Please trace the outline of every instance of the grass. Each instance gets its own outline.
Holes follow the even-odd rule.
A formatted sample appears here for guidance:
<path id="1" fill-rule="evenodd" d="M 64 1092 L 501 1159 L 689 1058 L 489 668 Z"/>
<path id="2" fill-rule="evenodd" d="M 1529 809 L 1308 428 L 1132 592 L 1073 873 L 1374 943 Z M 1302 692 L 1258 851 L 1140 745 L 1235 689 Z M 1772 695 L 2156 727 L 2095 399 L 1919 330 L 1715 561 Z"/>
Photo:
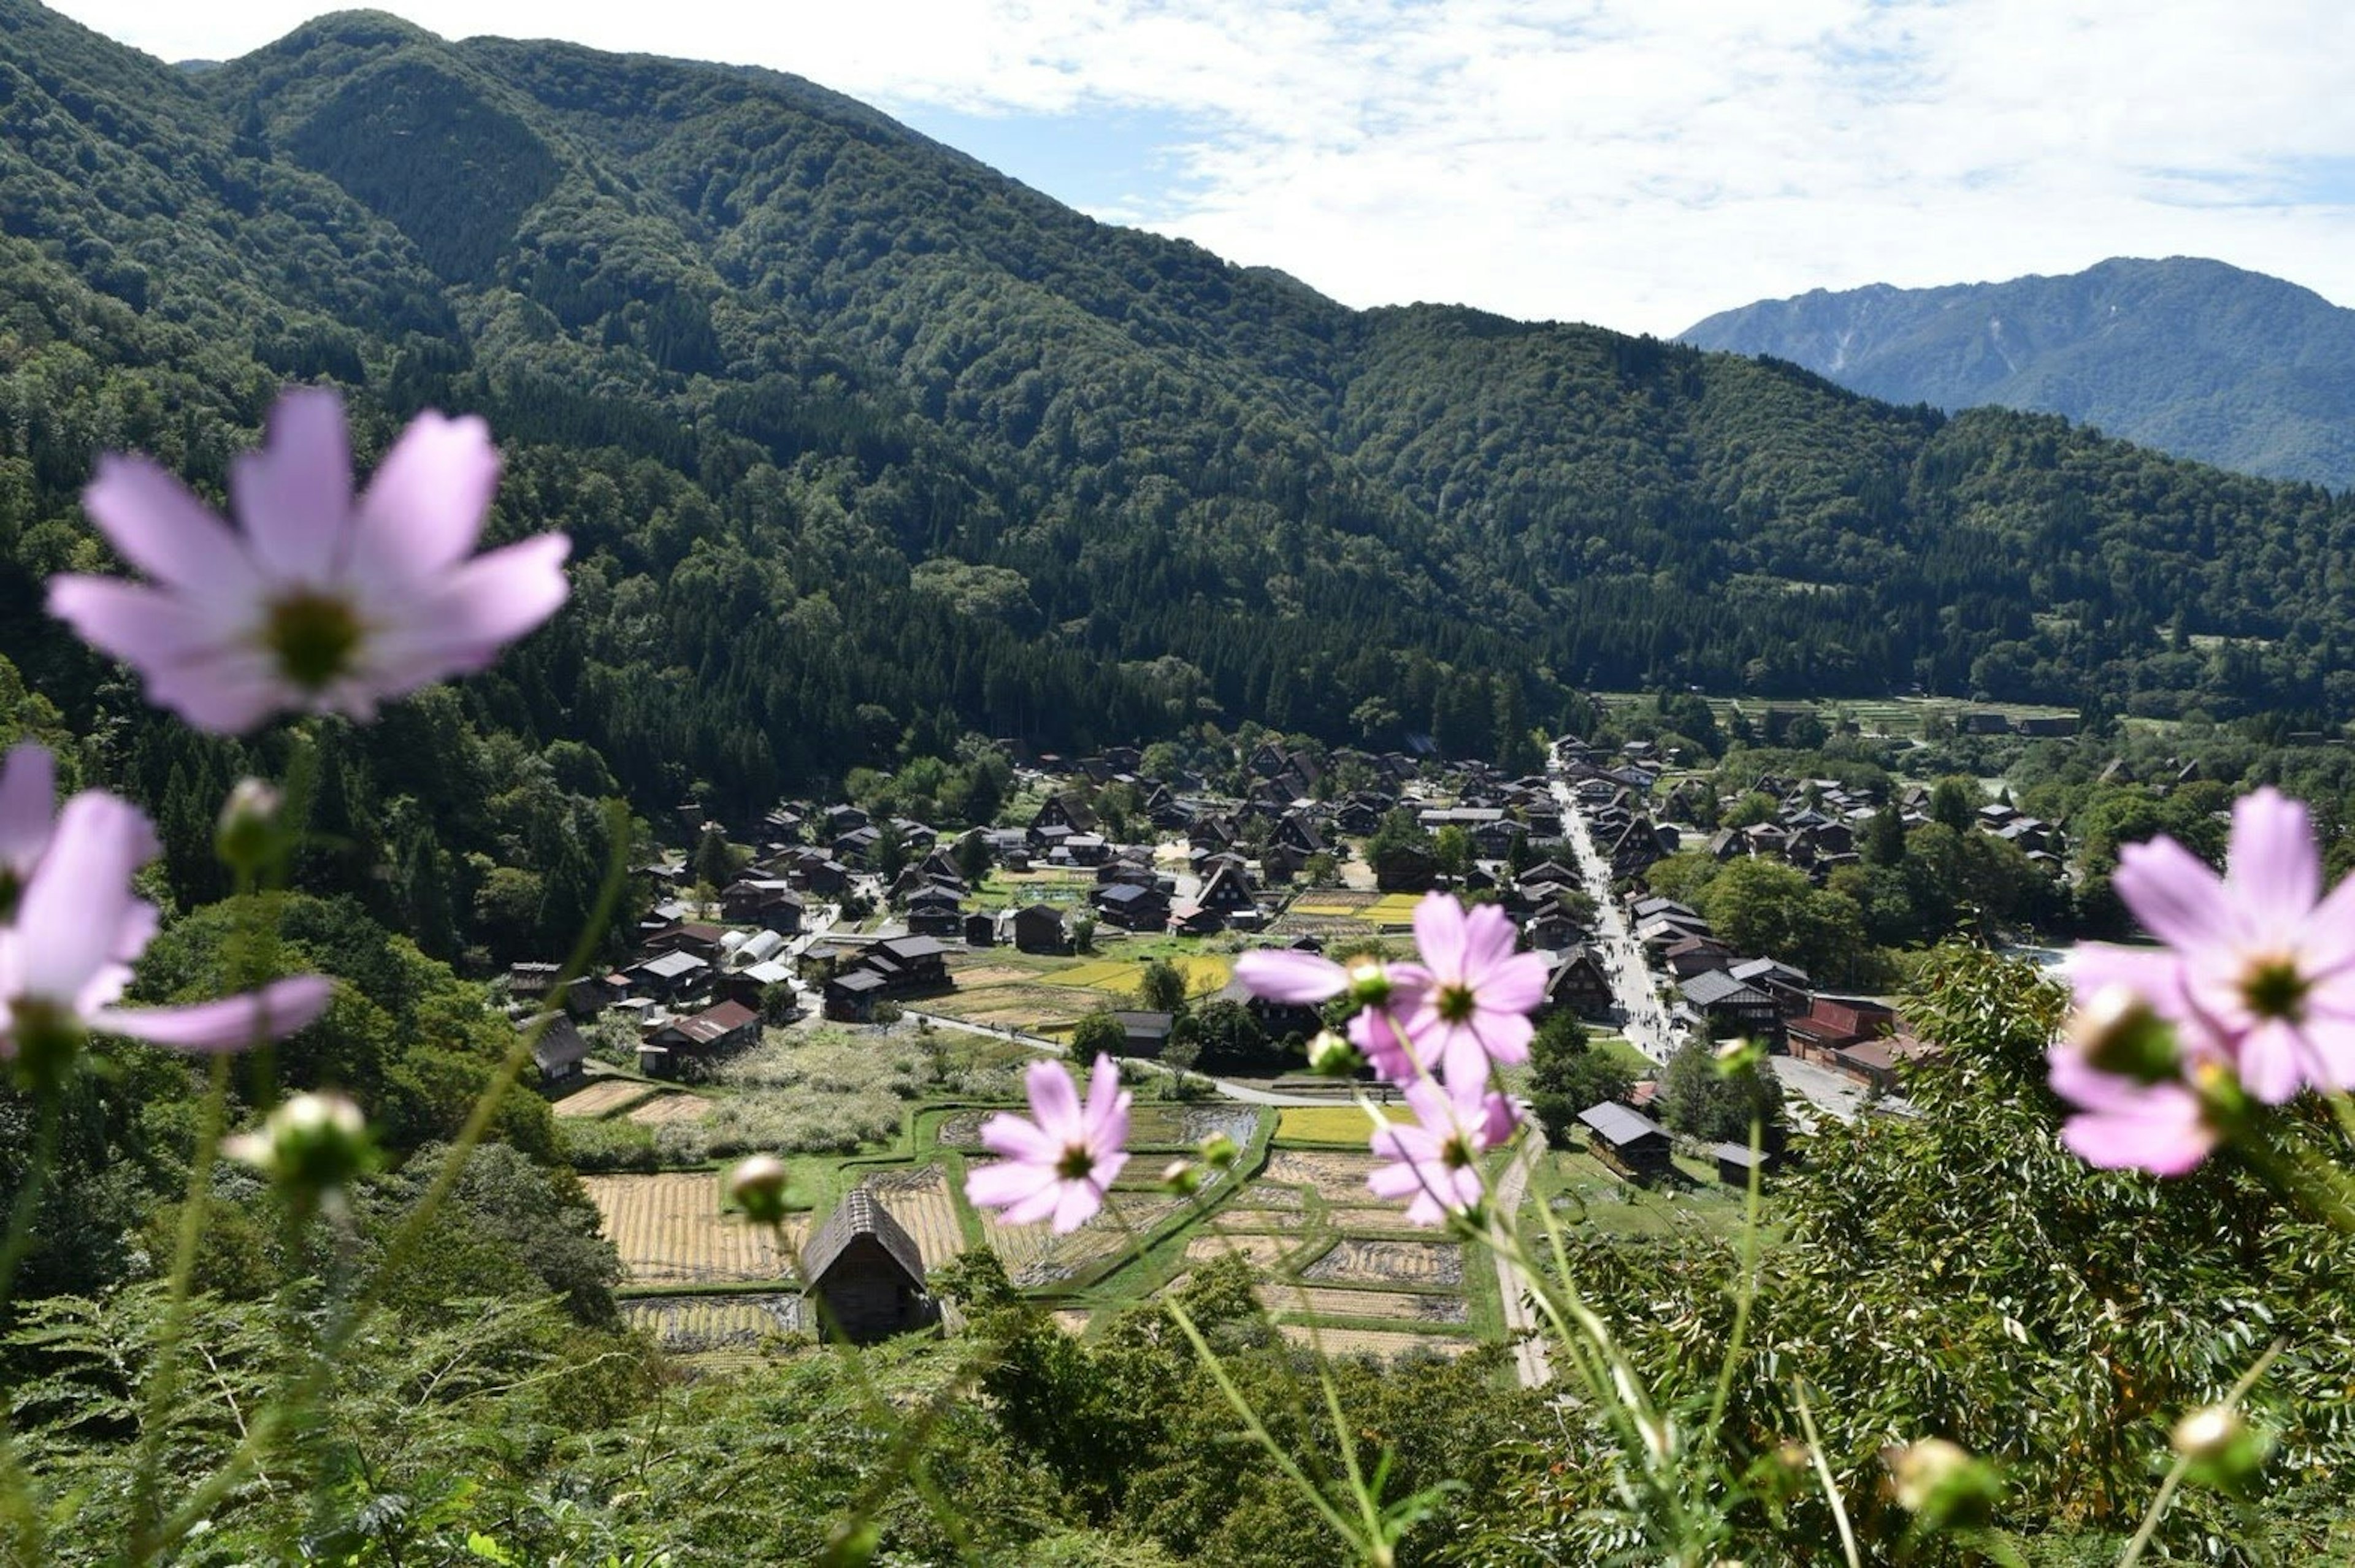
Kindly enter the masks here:
<path id="1" fill-rule="evenodd" d="M 1625 1066 L 1639 1079 L 1653 1078 L 1659 1071 L 1658 1065 L 1625 1039 L 1614 1036 L 1600 1036 L 1590 1039 L 1590 1048 L 1598 1053 Z"/>

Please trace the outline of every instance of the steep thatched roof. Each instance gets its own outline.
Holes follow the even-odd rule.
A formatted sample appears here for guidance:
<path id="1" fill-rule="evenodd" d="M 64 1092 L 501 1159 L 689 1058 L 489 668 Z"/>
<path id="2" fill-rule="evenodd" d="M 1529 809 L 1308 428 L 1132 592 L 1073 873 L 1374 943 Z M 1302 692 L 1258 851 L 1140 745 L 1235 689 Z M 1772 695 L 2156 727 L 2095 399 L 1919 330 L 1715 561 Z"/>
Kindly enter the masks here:
<path id="1" fill-rule="evenodd" d="M 872 1236 L 921 1289 L 926 1279 L 919 1248 L 900 1225 L 867 1189 L 859 1188 L 849 1192 L 804 1249 L 802 1257 L 805 1288 L 822 1279 L 855 1239 L 862 1235 Z"/>

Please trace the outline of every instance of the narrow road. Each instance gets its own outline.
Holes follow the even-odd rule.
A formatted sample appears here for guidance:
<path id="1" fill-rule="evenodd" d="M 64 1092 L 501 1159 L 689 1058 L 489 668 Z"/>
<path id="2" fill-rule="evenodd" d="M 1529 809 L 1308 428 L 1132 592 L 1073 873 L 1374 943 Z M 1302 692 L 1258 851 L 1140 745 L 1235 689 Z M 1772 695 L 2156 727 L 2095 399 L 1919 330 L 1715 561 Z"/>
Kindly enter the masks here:
<path id="1" fill-rule="evenodd" d="M 1043 1036 L 967 1021 L 944 1015 L 902 1006 L 903 1018 L 928 1022 L 936 1028 L 1015 1041 L 1040 1053 L 1058 1056 L 1070 1054 L 1065 1043 Z M 1270 1091 L 1196 1072 L 1192 1076 L 1209 1081 L 1223 1096 L 1241 1104 L 1273 1106 L 1322 1106 L 1348 1103 L 1334 1094 L 1316 1095 Z M 1144 1070 L 1166 1072 L 1172 1071 L 1149 1059 L 1129 1058 Z"/>
<path id="2" fill-rule="evenodd" d="M 1531 1390 L 1547 1384 L 1551 1376 L 1547 1347 L 1535 1309 L 1529 1302 L 1532 1285 L 1523 1271 L 1504 1252 L 1492 1250 L 1491 1254 L 1497 1272 L 1508 1339 L 1514 1340 L 1514 1365 L 1519 1385 Z M 1518 1213 L 1545 1144 L 1542 1130 L 1532 1125 L 1525 1127 L 1516 1153 L 1497 1181 L 1493 1197 L 1495 1223 L 1512 1224 Z"/>
<path id="3" fill-rule="evenodd" d="M 1623 1018 L 1623 1032 L 1633 1045 L 1654 1062 L 1665 1064 L 1683 1040 L 1659 1003 L 1646 956 L 1627 924 L 1625 914 L 1612 891 L 1609 867 L 1603 861 L 1582 806 L 1566 782 L 1557 779 L 1551 786 L 1561 806 L 1571 846 L 1588 892 L 1597 905 L 1597 945 Z"/>

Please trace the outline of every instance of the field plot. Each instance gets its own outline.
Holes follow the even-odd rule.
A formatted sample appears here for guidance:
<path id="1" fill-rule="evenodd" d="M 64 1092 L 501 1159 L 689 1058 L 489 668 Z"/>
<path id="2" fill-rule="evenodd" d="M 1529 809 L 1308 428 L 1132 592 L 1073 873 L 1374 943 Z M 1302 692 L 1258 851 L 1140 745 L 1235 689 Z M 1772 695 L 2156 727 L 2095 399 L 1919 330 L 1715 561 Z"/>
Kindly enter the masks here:
<path id="1" fill-rule="evenodd" d="M 804 1302 L 798 1295 L 773 1294 L 757 1296 L 645 1297 L 623 1302 L 621 1309 L 631 1326 L 650 1331 L 666 1350 L 682 1353 L 754 1347 L 768 1339 L 803 1330 Z"/>
<path id="2" fill-rule="evenodd" d="M 1135 993 L 1148 960 L 1143 957 L 1107 957 L 1054 973 L 1050 978 L 1057 985 L 1084 987 L 1120 996 Z M 1225 985 L 1232 973 L 1230 960 L 1215 955 L 1180 953 L 1168 955 L 1167 960 L 1185 976 L 1189 993 L 1197 996 L 1218 990 Z"/>
<path id="3" fill-rule="evenodd" d="M 591 1176 L 581 1179 L 620 1254 L 629 1285 L 645 1285 L 784 1279 L 793 1276 L 791 1258 L 777 1248 L 773 1233 L 720 1211 L 718 1178 L 708 1172 L 679 1172 L 650 1175 Z M 788 1232 L 796 1246 L 806 1232 L 806 1217 L 788 1221 Z"/>
<path id="4" fill-rule="evenodd" d="M 943 1173 L 935 1167 L 916 1169 L 878 1172 L 866 1177 L 860 1183 L 913 1239 L 927 1271 L 941 1265 L 965 1250 L 966 1243 Z"/>
<path id="5" fill-rule="evenodd" d="M 642 1125 L 650 1125 L 699 1122 L 708 1117 L 713 1110 L 711 1102 L 695 1095 L 680 1093 L 662 1093 L 626 1112 L 626 1120 Z"/>
<path id="6" fill-rule="evenodd" d="M 1257 1112 L 1245 1107 L 1207 1105 L 1185 1106 L 1150 1103 L 1133 1109 L 1127 1147 L 1131 1148 L 1190 1148 L 1214 1133 L 1223 1132 L 1240 1145 L 1246 1143 L 1257 1127 Z M 944 1147 L 968 1149 L 980 1147 L 979 1128 L 993 1112 L 968 1109 L 943 1115 L 935 1131 L 936 1141 Z"/>
<path id="7" fill-rule="evenodd" d="M 1366 1179 L 1379 1163 L 1370 1154 L 1311 1151 L 1278 1147 L 1271 1157 L 1262 1176 L 1266 1182 L 1291 1184 L 1312 1189 L 1327 1202 L 1345 1205 L 1378 1203 L 1366 1186 Z"/>
<path id="8" fill-rule="evenodd" d="M 1023 983 L 1039 977 L 1040 972 L 1007 964 L 984 962 L 970 967 L 959 967 L 953 963 L 951 966 L 961 987 L 967 989 L 984 988 L 1000 985 Z"/>
<path id="9" fill-rule="evenodd" d="M 1301 1273 L 1304 1279 L 1327 1283 L 1456 1286 L 1464 1282 L 1463 1249 L 1459 1243 L 1345 1237 Z"/>
<path id="10" fill-rule="evenodd" d="M 927 1000 L 925 1009 L 973 1023 L 997 1028 L 1010 1026 L 1031 1032 L 1071 1025 L 1079 1019 L 1105 1006 L 1103 992 L 1027 981 L 961 989 L 947 996 Z"/>
<path id="11" fill-rule="evenodd" d="M 1433 1323 L 1461 1324 L 1469 1321 L 1466 1303 L 1458 1296 L 1295 1285 L 1264 1280 L 1261 1286 L 1262 1298 L 1269 1311 L 1281 1314 L 1304 1313 L 1320 1317 L 1349 1317 L 1412 1320 Z"/>
<path id="12" fill-rule="evenodd" d="M 1327 1106 L 1287 1106 L 1279 1111 L 1277 1136 L 1280 1141 L 1316 1144 L 1364 1145 L 1376 1128 L 1365 1111 L 1354 1104 Z"/>
<path id="13" fill-rule="evenodd" d="M 1263 1179 L 1249 1182 L 1235 1198 L 1230 1207 L 1231 1211 L 1273 1211 L 1287 1219 L 1297 1214 L 1305 1205 L 1299 1188 L 1273 1182 Z"/>
<path id="14" fill-rule="evenodd" d="M 1093 1264 L 1125 1252 L 1130 1247 L 1129 1230 L 1143 1234 L 1181 1205 L 1176 1199 L 1142 1200 L 1132 1198 L 1120 1202 L 1120 1221 L 1103 1211 L 1069 1234 L 1057 1236 L 1046 1223 L 1017 1226 L 1000 1225 L 994 1212 L 983 1211 L 980 1216 L 985 1240 L 1002 1261 L 1013 1284 L 1027 1287 L 1064 1282 Z"/>
<path id="15" fill-rule="evenodd" d="M 1183 1256 L 1188 1263 L 1199 1263 L 1239 1254 L 1264 1275 L 1277 1273 L 1280 1259 L 1298 1245 L 1298 1237 L 1257 1233 L 1224 1235 L 1199 1232 L 1189 1238 Z"/>
<path id="16" fill-rule="evenodd" d="M 1287 1339 L 1305 1347 L 1316 1342 L 1330 1356 L 1368 1356 L 1385 1360 L 1421 1352 L 1452 1358 L 1471 1349 L 1471 1340 L 1446 1335 L 1355 1328 L 1320 1328 L 1313 1331 L 1304 1324 L 1284 1324 L 1280 1330 Z"/>
<path id="17" fill-rule="evenodd" d="M 555 1103 L 551 1108 L 555 1116 L 571 1118 L 600 1118 L 634 1104 L 660 1092 L 655 1086 L 628 1079 L 605 1079 L 594 1083 Z"/>

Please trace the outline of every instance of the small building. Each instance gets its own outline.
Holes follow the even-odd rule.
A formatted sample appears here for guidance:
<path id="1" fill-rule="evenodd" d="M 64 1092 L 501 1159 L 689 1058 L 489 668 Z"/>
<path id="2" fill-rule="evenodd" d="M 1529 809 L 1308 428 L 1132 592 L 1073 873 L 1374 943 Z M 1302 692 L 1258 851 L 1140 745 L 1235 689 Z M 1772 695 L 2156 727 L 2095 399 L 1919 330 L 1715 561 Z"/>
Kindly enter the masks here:
<path id="1" fill-rule="evenodd" d="M 1125 1040 L 1123 1055 L 1158 1058 L 1167 1045 L 1174 1026 L 1174 1015 L 1164 1011 L 1115 1010 L 1109 1015 L 1124 1030 Z"/>
<path id="2" fill-rule="evenodd" d="M 1035 903 L 1015 912 L 1011 919 L 1013 944 L 1021 952 L 1059 955 L 1071 951 L 1071 936 L 1063 912 L 1055 906 L 1043 903 Z"/>
<path id="3" fill-rule="evenodd" d="M 1580 1112 L 1577 1118 L 1588 1129 L 1596 1150 L 1624 1168 L 1639 1175 L 1657 1174 L 1669 1169 L 1673 1141 L 1666 1129 L 1650 1118 L 1614 1102 L 1603 1102 Z"/>
<path id="4" fill-rule="evenodd" d="M 1722 1142 L 1716 1145 L 1711 1151 L 1716 1164 L 1718 1178 L 1722 1184 L 1746 1189 L 1752 1179 L 1752 1171 L 1755 1169 L 1762 1183 L 1765 1175 L 1771 1172 L 1778 1162 L 1773 1150 L 1764 1149 L 1755 1152 L 1745 1143 Z"/>
<path id="5" fill-rule="evenodd" d="M 908 901 L 905 917 L 909 931 L 913 934 L 934 937 L 959 938 L 963 934 L 964 915 L 958 897 L 947 890 L 934 887 L 917 893 Z"/>
<path id="6" fill-rule="evenodd" d="M 1159 931 L 1166 928 L 1169 915 L 1169 900 L 1156 888 L 1146 888 L 1129 884 L 1114 884 L 1099 890 L 1094 898 L 1100 915 L 1105 922 L 1133 931 Z"/>
<path id="7" fill-rule="evenodd" d="M 849 1192 L 802 1251 L 805 1298 L 811 1296 L 823 1333 L 857 1343 L 870 1343 L 893 1335 L 930 1327 L 939 1319 L 938 1306 L 929 1295 L 921 1253 L 911 1237 L 871 1192 L 862 1187 Z"/>
<path id="8" fill-rule="evenodd" d="M 1599 956 L 1592 948 L 1581 944 L 1563 951 L 1549 975 L 1541 1009 L 1566 1009 L 1582 1019 L 1607 1018 L 1614 1004 L 1614 989 Z"/>
<path id="9" fill-rule="evenodd" d="M 1778 1045 L 1784 1038 L 1784 1017 L 1779 1004 L 1767 992 L 1737 980 L 1720 969 L 1695 975 L 1680 984 L 1685 998 L 1704 1019 L 1711 1037 L 1721 1039 L 1740 1035 Z"/>
<path id="10" fill-rule="evenodd" d="M 750 1046 L 759 1039 L 760 1020 L 756 1012 L 737 1002 L 726 1000 L 700 1012 L 656 1028 L 645 1042 L 672 1052 L 675 1057 L 714 1056 Z"/>
<path id="11" fill-rule="evenodd" d="M 549 1023 L 531 1049 L 541 1089 L 551 1093 L 564 1093 L 582 1082 L 589 1051 L 588 1044 L 570 1017 L 560 1014 Z M 518 1029 L 528 1030 L 532 1026 L 530 1019 L 518 1023 Z"/>
<path id="12" fill-rule="evenodd" d="M 884 997 L 888 983 L 883 976 L 868 969 L 856 969 L 836 975 L 824 984 L 822 1010 L 825 1018 L 833 1021 L 871 1022 L 875 1003 Z"/>
<path id="13" fill-rule="evenodd" d="M 965 916 L 963 924 L 964 940 L 969 947 L 984 947 L 996 945 L 998 938 L 996 915 L 986 912 L 975 912 Z"/>

